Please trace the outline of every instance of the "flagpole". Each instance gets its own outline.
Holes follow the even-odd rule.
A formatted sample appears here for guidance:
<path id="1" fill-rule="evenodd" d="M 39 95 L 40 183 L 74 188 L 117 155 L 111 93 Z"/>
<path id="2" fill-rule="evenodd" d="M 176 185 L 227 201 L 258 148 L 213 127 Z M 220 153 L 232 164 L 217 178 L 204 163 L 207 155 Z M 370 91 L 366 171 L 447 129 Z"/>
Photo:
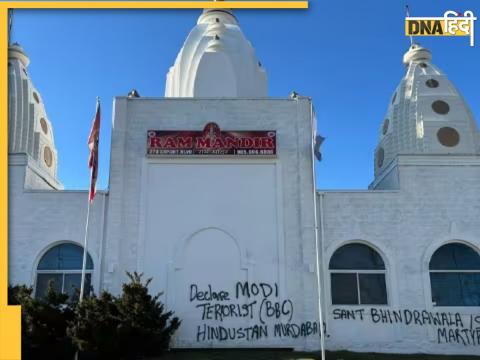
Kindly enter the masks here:
<path id="1" fill-rule="evenodd" d="M 407 5 L 405 6 L 406 10 L 406 13 L 407 17 L 410 17 L 410 12 L 409 5 Z M 410 40 L 410 44 L 412 47 L 413 43 L 413 39 L 412 35 L 409 35 Z"/>
<path id="2" fill-rule="evenodd" d="M 84 286 L 86 274 L 86 261 L 88 254 L 87 250 L 88 240 L 88 235 L 89 219 L 91 202 L 88 196 L 88 201 L 87 212 L 85 230 L 84 242 L 83 251 L 82 265 L 81 282 L 79 299 L 79 303 L 83 301 L 84 293 Z M 79 358 L 79 351 L 78 349 L 75 353 L 74 360 L 78 360 Z"/>
<path id="3" fill-rule="evenodd" d="M 317 284 L 318 310 L 319 324 L 320 340 L 321 360 L 325 360 L 325 343 L 326 327 L 324 330 L 324 321 L 322 311 L 322 300 L 323 292 L 321 288 L 322 282 L 321 278 L 322 274 L 320 267 L 320 256 L 322 256 L 322 265 L 323 263 L 323 250 L 320 252 L 320 246 L 318 230 L 317 200 L 316 180 L 315 171 L 315 155 L 316 133 L 315 127 L 316 125 L 316 116 L 313 104 L 310 105 L 311 126 L 312 136 L 311 151 L 312 149 L 311 158 L 312 175 L 313 195 L 314 193 L 313 200 L 314 224 L 315 250 L 316 276 Z M 324 209 L 320 209 L 321 213 L 320 212 L 321 217 Z M 321 240 L 323 244 L 324 239 L 322 234 Z M 321 219 L 321 225 L 323 228 L 323 219 Z M 321 197 L 319 201 L 323 201 Z"/>
<path id="4" fill-rule="evenodd" d="M 8 46 L 12 45 L 11 44 L 11 35 L 13 23 L 13 9 L 9 9 L 9 16 L 8 23 L 9 21 L 8 28 Z"/>
<path id="5" fill-rule="evenodd" d="M 85 293 L 85 286 L 86 270 L 88 254 L 88 236 L 90 212 L 91 205 L 94 199 L 96 191 L 96 183 L 98 172 L 98 148 L 100 125 L 100 100 L 97 96 L 96 103 L 96 108 L 95 115 L 89 137 L 88 142 L 89 150 L 90 148 L 89 165 L 91 174 L 90 177 L 90 186 L 88 194 L 88 201 L 85 228 L 82 264 L 81 278 L 79 302 L 83 301 Z"/>
<path id="6" fill-rule="evenodd" d="M 90 212 L 91 202 L 89 198 L 88 200 L 87 213 L 86 217 L 85 232 L 84 240 L 83 253 L 82 265 L 81 282 L 80 291 L 79 302 L 83 301 L 84 295 L 84 288 L 86 273 L 86 262 L 88 254 L 87 250 L 88 242 L 88 233 Z"/>

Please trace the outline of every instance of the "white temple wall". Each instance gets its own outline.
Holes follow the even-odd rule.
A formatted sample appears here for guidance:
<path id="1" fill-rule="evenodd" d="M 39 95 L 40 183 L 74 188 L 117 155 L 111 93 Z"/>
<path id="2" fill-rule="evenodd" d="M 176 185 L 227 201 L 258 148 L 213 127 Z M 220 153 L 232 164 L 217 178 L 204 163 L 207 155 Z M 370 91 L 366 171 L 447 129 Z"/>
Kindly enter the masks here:
<path id="1" fill-rule="evenodd" d="M 315 265 L 314 200 L 311 148 L 311 107 L 309 99 L 287 100 L 269 99 L 135 99 L 115 98 L 109 201 L 108 228 L 105 253 L 106 270 L 104 287 L 116 293 L 125 279 L 125 271 L 144 271 L 147 277 L 153 277 L 152 292 L 164 291 L 163 300 L 185 320 L 174 342 L 175 347 L 243 346 L 248 347 L 293 347 L 299 349 L 319 349 L 319 328 L 316 335 L 294 337 L 275 334 L 275 324 L 294 323 L 318 322 L 317 297 Z M 277 158 L 222 157 L 175 159 L 146 157 L 147 130 L 202 130 L 207 122 L 217 122 L 222 130 L 277 130 Z M 233 305 L 257 301 L 247 319 L 204 319 L 199 299 L 189 300 L 191 285 L 197 285 L 200 292 L 210 285 L 214 291 L 228 291 L 230 300 L 218 303 Z M 202 335 L 203 327 L 245 328 L 257 325 L 268 325 L 268 334 L 254 340 L 238 333 L 234 340 L 218 341 Z M 245 282 L 279 290 L 277 295 L 236 295 L 237 281 L 243 286 Z M 261 305 L 269 301 L 285 305 L 285 313 L 260 320 Z"/>
<path id="2" fill-rule="evenodd" d="M 83 247 L 88 196 L 88 191 L 24 190 L 25 174 L 29 169 L 22 165 L 9 165 L 9 285 L 35 285 L 37 265 L 42 255 L 53 246 L 65 242 L 72 242 Z M 98 293 L 100 289 L 102 245 L 105 215 L 108 198 L 104 193 L 97 193 L 96 199 L 91 208 L 90 213 L 89 238 L 88 249 L 94 264 L 94 271 L 93 282 L 94 292 Z"/>
<path id="3" fill-rule="evenodd" d="M 450 165 L 421 166 L 421 157 L 400 157 L 400 190 L 382 191 L 334 191 L 320 192 L 317 198 L 323 197 L 323 246 L 325 256 L 321 259 L 325 276 L 324 301 L 327 317 L 327 348 L 362 351 L 412 353 L 419 352 L 445 354 L 478 354 L 480 350 L 478 341 L 480 322 L 478 307 L 445 307 L 432 305 L 429 269 L 430 256 L 442 245 L 449 242 L 463 242 L 480 252 L 480 168 L 478 158 L 470 157 L 470 163 L 465 159 L 447 159 Z M 369 306 L 359 305 L 332 305 L 330 276 L 328 265 L 333 252 L 348 242 L 361 242 L 371 246 L 381 254 L 386 266 L 386 282 L 388 305 Z M 450 325 L 436 326 L 422 320 L 415 321 L 415 310 L 423 317 L 426 311 L 453 319 Z M 413 316 L 409 324 L 394 319 L 393 310 L 402 312 L 405 317 L 405 310 Z M 381 318 L 382 310 L 387 318 Z"/>

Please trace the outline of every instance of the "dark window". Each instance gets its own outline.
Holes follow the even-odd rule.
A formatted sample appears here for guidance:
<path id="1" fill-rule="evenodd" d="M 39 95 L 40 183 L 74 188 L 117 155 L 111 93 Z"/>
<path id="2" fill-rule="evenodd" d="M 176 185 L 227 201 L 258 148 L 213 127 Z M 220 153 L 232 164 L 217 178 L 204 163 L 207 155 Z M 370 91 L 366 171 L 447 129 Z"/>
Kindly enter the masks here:
<path id="1" fill-rule="evenodd" d="M 71 274 L 65 273 L 63 281 L 63 289 L 62 289 L 64 293 L 68 294 L 71 299 L 75 299 L 78 295 L 77 291 L 81 290 L 80 289 L 81 281 L 81 273 L 77 274 Z M 86 290 L 91 288 L 91 273 L 85 275 L 85 294 L 88 295 L 89 291 Z"/>
<path id="2" fill-rule="evenodd" d="M 360 298 L 362 304 L 387 304 L 387 299 L 385 279 L 385 274 L 362 274 L 358 274 L 359 278 Z"/>
<path id="3" fill-rule="evenodd" d="M 432 297 L 432 302 L 437 306 L 480 306 L 480 255 L 474 250 L 466 245 L 458 243 L 452 243 L 440 247 L 433 255 L 429 263 Z"/>
<path id="4" fill-rule="evenodd" d="M 357 243 L 347 244 L 336 250 L 330 261 L 329 268 L 333 269 L 364 270 L 385 270 L 385 266 L 383 261 L 379 254 L 372 248 L 366 245 Z"/>
<path id="5" fill-rule="evenodd" d="M 397 93 L 395 92 L 392 99 L 391 103 L 393 104 L 395 102 L 397 95 Z"/>
<path id="6" fill-rule="evenodd" d="M 377 163 L 378 168 L 381 168 L 383 166 L 385 153 L 383 148 L 380 147 L 377 151 L 376 161 Z"/>
<path id="7" fill-rule="evenodd" d="M 35 291 L 36 297 L 44 297 L 51 281 L 53 287 L 56 291 L 68 294 L 72 300 L 78 297 L 81 281 L 81 273 L 83 258 L 83 248 L 77 245 L 68 243 L 64 243 L 53 247 L 44 254 L 39 263 L 37 269 L 36 287 Z M 87 253 L 85 288 L 85 293 L 88 294 L 91 286 L 91 279 L 93 268 L 93 261 Z"/>
<path id="8" fill-rule="evenodd" d="M 439 86 L 439 82 L 437 80 L 433 79 L 430 79 L 426 81 L 426 85 L 430 88 L 437 88 Z"/>
<path id="9" fill-rule="evenodd" d="M 453 147 L 459 144 L 460 138 L 458 131 L 453 128 L 449 127 L 443 127 L 439 129 L 437 133 L 437 137 L 440 143 L 444 146 L 449 147 Z"/>
<path id="10" fill-rule="evenodd" d="M 452 243 L 443 246 L 436 250 L 431 259 L 429 266 L 430 270 L 480 270 L 480 255 L 469 246 L 459 243 Z"/>
<path id="11" fill-rule="evenodd" d="M 357 283 L 357 274 L 351 273 L 331 273 L 332 304 L 343 305 L 355 305 L 359 304 L 358 298 Z"/>
<path id="12" fill-rule="evenodd" d="M 437 100 L 432 103 L 432 109 L 438 114 L 444 115 L 448 113 L 450 109 L 448 103 L 445 103 L 447 102 L 441 100 Z"/>
<path id="13" fill-rule="evenodd" d="M 69 243 L 65 243 L 60 245 L 55 246 L 46 252 L 41 259 L 38 265 L 38 270 L 77 270 L 82 268 L 83 254 L 83 247 Z M 86 269 L 93 270 L 93 263 L 90 255 L 88 255 Z"/>
<path id="14" fill-rule="evenodd" d="M 382 131 L 383 135 L 384 135 L 388 132 L 389 124 L 389 119 L 387 119 L 389 118 L 385 119 L 383 124 Z"/>
<path id="15" fill-rule="evenodd" d="M 425 68 L 429 66 L 425 63 L 421 63 L 418 65 L 422 68 Z"/>
<path id="16" fill-rule="evenodd" d="M 388 304 L 387 297 L 385 277 L 385 266 L 383 260 L 375 250 L 368 246 L 356 243 L 346 245 L 338 249 L 332 256 L 330 260 L 329 267 L 331 274 L 331 282 L 332 304 L 337 305 L 361 305 Z"/>
<path id="17" fill-rule="evenodd" d="M 35 101 L 35 102 L 39 104 L 40 102 L 40 100 L 38 94 L 35 92 L 33 92 L 32 95 Z"/>
<path id="18" fill-rule="evenodd" d="M 44 117 L 40 118 L 40 122 L 41 128 L 45 135 L 49 134 L 48 133 L 48 126 L 46 121 Z"/>
<path id="19" fill-rule="evenodd" d="M 48 146 L 45 146 L 44 151 L 44 160 L 45 164 L 49 167 L 51 167 L 53 162 L 53 154 L 51 150 Z"/>

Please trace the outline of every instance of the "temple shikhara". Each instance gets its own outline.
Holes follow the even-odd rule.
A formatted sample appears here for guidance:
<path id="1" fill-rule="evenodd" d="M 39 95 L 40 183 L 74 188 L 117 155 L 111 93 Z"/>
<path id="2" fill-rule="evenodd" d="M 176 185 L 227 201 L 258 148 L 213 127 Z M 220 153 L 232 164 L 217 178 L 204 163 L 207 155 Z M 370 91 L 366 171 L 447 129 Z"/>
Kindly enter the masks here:
<path id="1" fill-rule="evenodd" d="M 480 133 L 468 105 L 446 74 L 433 63 L 431 51 L 414 43 L 403 56 L 404 74 L 386 107 L 384 119 L 379 119 L 378 144 L 372 158 L 374 177 L 368 189 L 346 191 L 318 190 L 315 184 L 315 150 L 324 119 L 316 118 L 311 98 L 295 95 L 284 98 L 270 98 L 266 71 L 241 29 L 236 15 L 228 9 L 204 9 L 167 74 L 164 97 L 119 96 L 114 98 L 108 190 L 98 192 L 90 211 L 86 290 L 97 294 L 104 289 L 118 294 L 128 272 L 138 271 L 153 279 L 150 290 L 164 293 L 161 299 L 183 321 L 171 344 L 176 348 L 291 348 L 297 350 L 319 350 L 322 337 L 327 349 L 403 353 L 480 354 Z M 27 50 L 14 43 L 9 49 L 9 283 L 33 285 L 36 297 L 42 297 L 49 282 L 74 298 L 80 285 L 88 191 L 65 190 L 57 174 L 57 151 L 54 134 L 55 122 L 29 74 Z M 457 65 L 435 60 L 446 69 Z M 317 105 L 329 99 L 314 99 Z"/>

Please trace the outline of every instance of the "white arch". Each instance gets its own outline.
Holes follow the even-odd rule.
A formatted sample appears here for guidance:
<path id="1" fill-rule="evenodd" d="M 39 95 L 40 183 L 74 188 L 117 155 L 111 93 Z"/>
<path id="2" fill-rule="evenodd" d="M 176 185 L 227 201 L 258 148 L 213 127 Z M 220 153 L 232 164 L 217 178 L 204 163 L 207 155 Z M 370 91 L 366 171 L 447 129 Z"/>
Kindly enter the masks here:
<path id="1" fill-rule="evenodd" d="M 246 255 L 245 250 L 241 245 L 239 241 L 231 234 L 227 231 L 217 227 L 212 226 L 208 227 L 202 228 L 194 232 L 181 240 L 175 252 L 174 261 L 174 266 L 175 270 L 183 269 L 185 262 L 185 250 L 192 239 L 201 233 L 207 231 L 212 230 L 221 232 L 227 236 L 228 238 L 232 240 L 236 247 L 239 255 L 240 265 L 240 269 L 246 270 L 245 259 Z"/>

